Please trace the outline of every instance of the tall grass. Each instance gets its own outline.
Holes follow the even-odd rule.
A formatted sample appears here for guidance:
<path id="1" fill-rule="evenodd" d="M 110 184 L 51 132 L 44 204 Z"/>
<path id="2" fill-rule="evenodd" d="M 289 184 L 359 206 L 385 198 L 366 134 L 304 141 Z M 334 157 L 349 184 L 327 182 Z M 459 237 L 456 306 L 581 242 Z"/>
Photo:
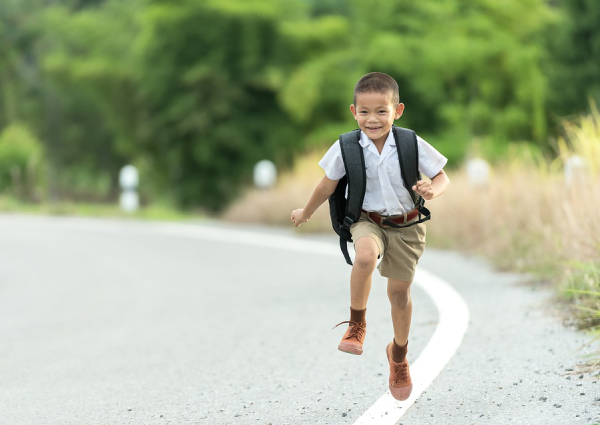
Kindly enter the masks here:
<path id="1" fill-rule="evenodd" d="M 594 106 L 591 114 L 574 121 L 564 123 L 565 137 L 557 141 L 557 154 L 555 158 L 545 158 L 538 150 L 512 146 L 503 160 L 496 161 L 488 184 L 483 187 L 471 184 L 465 170 L 450 170 L 451 186 L 444 195 L 428 203 L 433 219 L 428 225 L 428 241 L 434 246 L 463 250 L 481 254 L 503 269 L 529 272 L 554 285 L 567 308 L 568 316 L 580 326 L 600 332 L 600 188 L 598 181 L 600 170 L 600 115 Z M 316 165 L 322 153 L 314 153 L 302 159 L 292 172 L 283 176 L 276 188 L 266 191 L 251 191 L 245 198 L 240 200 L 226 213 L 224 218 L 290 226 L 290 211 L 302 207 L 324 172 Z M 331 231 L 327 206 L 322 206 L 308 224 L 300 228 L 306 231 Z M 586 164 L 569 184 L 565 180 L 564 165 L 574 156 L 579 156 Z"/>
<path id="2" fill-rule="evenodd" d="M 293 209 L 302 208 L 308 200 L 314 188 L 324 175 L 323 171 L 317 164 L 324 152 L 312 152 L 298 160 L 294 169 L 280 177 L 277 185 L 273 188 L 266 190 L 253 189 L 248 191 L 244 197 L 233 203 L 231 207 L 225 212 L 222 218 L 231 221 L 265 224 L 283 226 L 292 226 L 290 216 Z M 323 232 L 332 230 L 329 214 L 328 206 L 325 205 L 318 209 L 310 220 L 296 230 L 302 232 Z"/>

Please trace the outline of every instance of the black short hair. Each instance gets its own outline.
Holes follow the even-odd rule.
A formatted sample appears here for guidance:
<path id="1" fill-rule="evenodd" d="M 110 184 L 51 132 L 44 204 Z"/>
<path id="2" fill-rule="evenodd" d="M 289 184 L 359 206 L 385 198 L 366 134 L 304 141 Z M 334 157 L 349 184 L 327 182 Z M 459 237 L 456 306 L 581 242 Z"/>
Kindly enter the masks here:
<path id="1" fill-rule="evenodd" d="M 357 95 L 363 93 L 380 93 L 384 94 L 391 93 L 392 97 L 392 104 L 399 104 L 399 88 L 397 83 L 393 78 L 386 74 L 378 72 L 372 72 L 361 77 L 354 87 L 354 93 L 353 102 L 355 106 L 356 104 Z"/>

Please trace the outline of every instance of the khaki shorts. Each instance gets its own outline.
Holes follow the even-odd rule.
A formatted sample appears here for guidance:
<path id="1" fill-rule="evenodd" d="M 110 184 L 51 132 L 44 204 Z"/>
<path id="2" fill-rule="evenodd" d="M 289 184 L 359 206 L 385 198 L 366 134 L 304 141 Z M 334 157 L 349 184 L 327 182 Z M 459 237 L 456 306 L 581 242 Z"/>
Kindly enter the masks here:
<path id="1" fill-rule="evenodd" d="M 363 212 L 358 222 L 353 224 L 350 229 L 354 244 L 359 239 L 363 237 L 370 237 L 375 240 L 379 248 L 379 258 L 382 258 L 378 266 L 379 273 L 384 277 L 406 281 L 412 281 L 414 276 L 416 266 L 424 250 L 426 235 L 426 227 L 424 223 L 417 224 L 409 227 L 398 229 L 387 227 L 381 227 L 369 218 L 367 214 Z"/>

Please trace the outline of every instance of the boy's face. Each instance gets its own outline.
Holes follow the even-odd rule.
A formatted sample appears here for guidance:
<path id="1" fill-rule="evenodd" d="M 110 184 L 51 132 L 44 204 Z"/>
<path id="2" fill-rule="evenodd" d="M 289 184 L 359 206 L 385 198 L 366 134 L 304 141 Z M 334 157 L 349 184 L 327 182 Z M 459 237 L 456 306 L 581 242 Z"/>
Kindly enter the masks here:
<path id="1" fill-rule="evenodd" d="M 374 143 L 384 143 L 392 127 L 394 120 L 399 119 L 404 111 L 404 104 L 400 103 L 396 104 L 392 104 L 392 94 L 388 93 L 369 92 L 356 94 L 356 105 L 351 105 L 350 109 L 360 128 Z"/>

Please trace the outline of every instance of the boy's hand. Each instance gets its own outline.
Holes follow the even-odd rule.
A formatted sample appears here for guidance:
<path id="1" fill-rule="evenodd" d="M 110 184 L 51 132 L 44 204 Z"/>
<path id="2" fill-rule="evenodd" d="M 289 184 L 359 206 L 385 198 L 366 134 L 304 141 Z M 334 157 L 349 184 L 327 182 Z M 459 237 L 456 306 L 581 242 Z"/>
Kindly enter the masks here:
<path id="1" fill-rule="evenodd" d="M 431 200 L 434 196 L 434 192 L 430 182 L 428 181 L 423 180 L 419 180 L 416 185 L 412 187 L 412 190 L 416 192 L 420 195 L 426 200 Z"/>
<path id="2" fill-rule="evenodd" d="M 294 223 L 295 227 L 298 227 L 303 223 L 307 222 L 310 217 L 306 218 L 304 216 L 303 209 L 297 209 L 292 211 L 291 216 L 291 221 Z"/>

